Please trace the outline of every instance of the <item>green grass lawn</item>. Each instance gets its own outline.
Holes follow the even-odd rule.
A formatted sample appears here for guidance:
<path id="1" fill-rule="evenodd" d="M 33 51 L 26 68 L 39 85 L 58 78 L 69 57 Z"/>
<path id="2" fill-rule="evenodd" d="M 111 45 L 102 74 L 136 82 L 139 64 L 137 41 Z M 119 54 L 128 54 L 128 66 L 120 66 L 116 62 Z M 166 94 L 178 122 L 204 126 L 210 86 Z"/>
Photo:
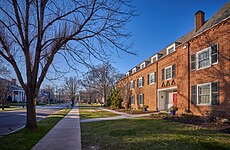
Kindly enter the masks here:
<path id="1" fill-rule="evenodd" d="M 28 150 L 30 149 L 43 137 L 66 115 L 71 109 L 63 109 L 44 119 L 39 122 L 38 123 L 38 129 L 36 130 L 23 129 L 17 132 L 0 138 L 0 150 L 16 150 L 14 149 L 21 150 Z"/>
<path id="2" fill-rule="evenodd" d="M 14 111 L 14 110 L 20 110 L 23 109 L 22 107 L 18 107 L 18 106 L 10 106 L 9 108 L 4 108 L 4 110 L 2 110 L 2 108 L 0 107 L 0 112 L 4 112 L 4 111 Z M 25 108 L 24 109 L 25 109 Z"/>
<path id="3" fill-rule="evenodd" d="M 81 107 L 103 107 L 103 104 L 97 103 L 90 103 L 92 104 L 84 103 L 79 103 L 78 106 Z"/>
<path id="4" fill-rule="evenodd" d="M 101 110 L 97 108 L 80 108 L 80 118 L 82 119 L 97 118 L 104 118 L 109 117 L 118 116 L 118 114 L 115 114 L 111 112 Z"/>
<path id="5" fill-rule="evenodd" d="M 158 119 L 142 118 L 144 119 L 128 119 L 109 121 L 105 121 L 85 123 L 81 123 L 82 145 L 83 150 L 93 149 L 114 150 L 154 150 L 160 150 L 164 149 L 169 150 L 209 150 L 213 149 L 217 150 L 226 149 L 230 149 L 230 134 L 226 134 L 215 131 L 210 130 L 196 126 L 187 125 L 185 124 Z"/>

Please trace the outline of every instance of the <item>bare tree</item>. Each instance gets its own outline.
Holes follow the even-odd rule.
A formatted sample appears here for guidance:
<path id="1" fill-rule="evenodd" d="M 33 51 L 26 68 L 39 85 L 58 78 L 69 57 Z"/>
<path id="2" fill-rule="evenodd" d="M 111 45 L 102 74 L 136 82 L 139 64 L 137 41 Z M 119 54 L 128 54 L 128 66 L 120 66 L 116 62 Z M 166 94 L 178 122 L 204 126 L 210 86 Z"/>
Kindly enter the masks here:
<path id="1" fill-rule="evenodd" d="M 39 89 L 46 75 L 48 70 L 53 70 L 59 73 L 65 72 L 55 65 L 62 57 L 72 69 L 77 69 L 78 64 L 90 65 L 91 59 L 95 58 L 102 61 L 106 59 L 115 51 L 121 50 L 131 54 L 129 50 L 130 44 L 124 41 L 131 35 L 127 32 L 126 25 L 134 14 L 134 10 L 129 0 L 68 0 L 63 1 L 45 0 L 27 0 L 23 1 L 11 0 L 2 0 L 0 4 L 0 56 L 11 64 L 21 85 L 25 91 L 27 99 L 27 115 L 26 128 L 32 129 L 37 128 L 35 104 Z"/>
<path id="2" fill-rule="evenodd" d="M 104 63 L 104 64 L 96 66 L 95 66 L 89 70 L 86 74 L 83 75 L 82 84 L 85 89 L 89 91 L 97 91 L 98 94 L 102 97 L 103 97 L 105 104 L 110 92 L 113 87 L 115 87 L 115 84 L 116 82 L 121 76 L 112 65 L 108 63 Z"/>
<path id="3" fill-rule="evenodd" d="M 0 60 L 0 99 L 2 103 L 2 110 L 4 110 L 5 101 L 7 97 L 11 90 L 10 91 L 11 87 L 12 83 L 13 82 L 9 81 L 11 72 L 10 71 L 7 67 L 5 67 L 3 62 L 4 61 Z"/>
<path id="4" fill-rule="evenodd" d="M 74 106 L 74 102 L 77 96 L 77 94 L 79 90 L 80 84 L 80 79 L 79 81 L 75 75 L 74 77 L 70 77 L 65 79 L 65 81 L 64 85 L 66 93 L 71 100 L 72 104 L 70 105 Z"/>

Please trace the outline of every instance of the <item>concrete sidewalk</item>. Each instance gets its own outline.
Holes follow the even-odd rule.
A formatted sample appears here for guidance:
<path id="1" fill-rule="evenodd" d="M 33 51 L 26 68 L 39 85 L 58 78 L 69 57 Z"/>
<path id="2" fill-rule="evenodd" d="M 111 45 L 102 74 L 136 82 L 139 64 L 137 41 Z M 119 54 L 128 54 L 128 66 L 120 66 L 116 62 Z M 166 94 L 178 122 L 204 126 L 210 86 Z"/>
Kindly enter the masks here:
<path id="1" fill-rule="evenodd" d="M 120 112 L 108 109 L 103 108 L 99 108 L 102 110 L 107 111 L 121 115 L 119 116 L 109 117 L 105 118 L 97 118 L 83 119 L 79 121 L 82 122 L 89 122 L 104 121 L 111 120 L 126 119 L 135 118 L 146 117 L 150 116 L 152 114 L 156 114 L 160 112 L 149 113 L 141 114 L 129 114 L 122 112 Z"/>
<path id="2" fill-rule="evenodd" d="M 77 150 L 81 150 L 81 137 L 80 124 L 79 109 L 77 108 L 73 108 L 65 117 L 54 126 L 54 128 L 49 131 L 46 136 L 41 139 L 32 149 L 33 150 Z"/>

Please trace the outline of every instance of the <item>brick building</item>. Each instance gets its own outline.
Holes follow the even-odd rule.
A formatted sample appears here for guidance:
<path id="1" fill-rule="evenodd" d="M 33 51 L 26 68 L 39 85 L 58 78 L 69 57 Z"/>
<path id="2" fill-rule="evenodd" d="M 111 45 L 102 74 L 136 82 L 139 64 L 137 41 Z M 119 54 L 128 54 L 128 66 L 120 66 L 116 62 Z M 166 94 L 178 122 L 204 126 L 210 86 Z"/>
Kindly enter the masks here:
<path id="1" fill-rule="evenodd" d="M 121 91 L 125 105 L 129 105 L 133 108 L 143 107 L 143 105 L 148 105 L 150 110 L 158 111 L 167 110 L 173 105 L 178 107 L 180 113 L 188 111 L 198 115 L 230 116 L 230 16 L 230 2 L 228 2 L 211 18 L 205 22 L 205 13 L 201 11 L 195 12 L 195 26 L 194 30 L 186 34 L 146 60 L 142 62 L 127 72 L 125 77 L 117 82 L 117 86 Z"/>

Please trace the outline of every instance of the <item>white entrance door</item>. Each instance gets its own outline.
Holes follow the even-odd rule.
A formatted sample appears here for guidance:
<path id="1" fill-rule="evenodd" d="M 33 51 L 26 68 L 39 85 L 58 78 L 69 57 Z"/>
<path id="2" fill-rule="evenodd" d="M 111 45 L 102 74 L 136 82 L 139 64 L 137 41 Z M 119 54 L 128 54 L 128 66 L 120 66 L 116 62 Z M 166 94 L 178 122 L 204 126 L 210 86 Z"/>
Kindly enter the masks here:
<path id="1" fill-rule="evenodd" d="M 173 107 L 173 93 L 171 92 L 169 93 L 168 94 L 168 103 L 169 101 L 168 106 L 168 110 L 172 105 Z"/>

